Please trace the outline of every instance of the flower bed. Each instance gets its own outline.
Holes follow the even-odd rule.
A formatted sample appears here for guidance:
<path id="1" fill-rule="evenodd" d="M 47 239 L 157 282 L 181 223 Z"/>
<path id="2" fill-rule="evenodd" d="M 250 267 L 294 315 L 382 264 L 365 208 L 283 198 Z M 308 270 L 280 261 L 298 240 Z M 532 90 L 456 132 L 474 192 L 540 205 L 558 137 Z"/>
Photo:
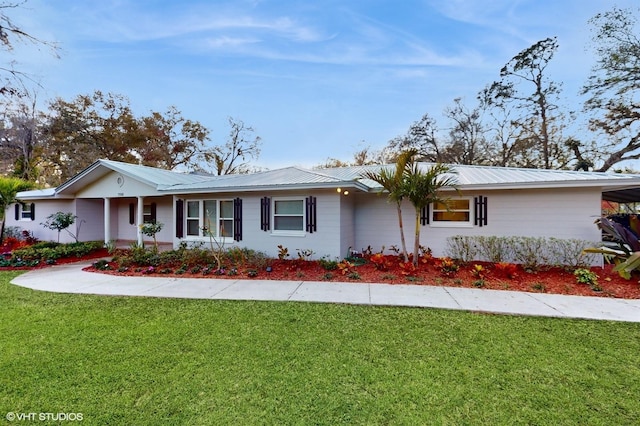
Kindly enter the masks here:
<path id="1" fill-rule="evenodd" d="M 87 268 L 91 271 L 130 276 L 171 276 L 195 278 L 284 280 L 402 284 L 447 286 L 576 295 L 639 299 L 640 295 L 640 286 L 637 275 L 630 280 L 622 279 L 609 265 L 603 268 L 581 268 L 576 275 L 573 270 L 556 267 L 541 267 L 537 271 L 525 270 L 516 264 L 478 262 L 460 263 L 448 258 L 433 258 L 426 255 L 417 266 L 402 262 L 397 255 L 372 254 L 361 258 L 337 260 L 278 259 L 256 258 L 246 253 L 235 253 L 235 261 L 226 256 L 224 266 L 220 268 L 206 250 L 187 250 L 155 254 L 151 251 L 143 251 L 137 254 L 143 263 L 133 263 L 129 253 L 119 252 L 111 262 L 104 261 Z"/>

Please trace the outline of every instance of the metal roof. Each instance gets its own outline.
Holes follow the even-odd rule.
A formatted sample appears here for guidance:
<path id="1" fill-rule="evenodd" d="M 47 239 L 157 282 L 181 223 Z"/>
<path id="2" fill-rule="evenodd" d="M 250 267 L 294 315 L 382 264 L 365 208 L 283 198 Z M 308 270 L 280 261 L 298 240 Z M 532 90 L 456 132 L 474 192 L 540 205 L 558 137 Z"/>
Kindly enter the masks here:
<path id="1" fill-rule="evenodd" d="M 164 185 L 159 187 L 159 191 L 175 193 L 212 191 L 213 192 L 277 189 L 290 189 L 310 187 L 317 188 L 334 188 L 342 186 L 354 186 L 366 191 L 365 186 L 353 179 L 343 179 L 328 175 L 324 171 L 308 170 L 296 167 L 288 167 L 284 168 L 248 174 L 240 174 L 217 176 L 210 177 L 206 180 L 194 183 L 180 183 L 172 185 Z"/>
<path id="2" fill-rule="evenodd" d="M 640 176 L 627 174 L 577 171 L 534 169 L 486 166 L 462 165 L 449 165 L 453 173 L 452 175 L 460 187 L 489 187 L 493 188 L 506 187 L 528 187 L 535 186 L 539 187 L 552 186 L 585 186 L 590 183 L 597 185 L 602 184 L 624 184 L 628 185 L 632 182 L 640 185 Z M 372 165 L 370 166 L 359 166 L 325 169 L 321 170 L 325 173 L 343 179 L 358 179 L 364 172 L 369 171 L 377 172 L 384 168 L 394 169 L 396 165 Z M 361 180 L 372 188 L 381 188 L 380 185 L 370 180 Z M 434 165 L 433 163 L 419 163 L 420 168 L 425 171 Z"/>
<path id="3" fill-rule="evenodd" d="M 70 196 L 89 183 L 97 180 L 113 171 L 142 182 L 163 193 L 177 194 L 213 192 L 253 191 L 296 189 L 313 189 L 347 187 L 369 192 L 379 192 L 383 188 L 374 181 L 361 178 L 366 171 L 378 172 L 383 168 L 395 168 L 395 165 L 373 165 L 309 170 L 297 167 L 290 167 L 248 174 L 221 175 L 223 176 L 181 173 L 151 167 L 108 160 L 99 160 L 54 190 L 55 194 L 48 191 L 28 191 L 18 194 L 24 198 L 46 198 L 52 196 Z M 536 188 L 587 187 L 600 187 L 603 192 L 603 198 L 612 201 L 640 201 L 640 175 L 576 171 L 531 169 L 502 167 L 459 165 L 450 165 L 459 189 L 513 189 Z M 424 171 L 434 163 L 419 163 Z"/>
<path id="4" fill-rule="evenodd" d="M 209 179 L 211 177 L 194 174 L 190 174 L 177 172 L 146 166 L 127 163 L 109 160 L 100 159 L 89 166 L 68 181 L 56 188 L 56 194 L 61 194 L 67 192 L 75 192 L 86 185 L 87 181 L 92 182 L 101 178 L 107 174 L 113 171 L 144 183 L 154 188 L 165 185 L 170 185 L 180 183 L 194 183 Z"/>

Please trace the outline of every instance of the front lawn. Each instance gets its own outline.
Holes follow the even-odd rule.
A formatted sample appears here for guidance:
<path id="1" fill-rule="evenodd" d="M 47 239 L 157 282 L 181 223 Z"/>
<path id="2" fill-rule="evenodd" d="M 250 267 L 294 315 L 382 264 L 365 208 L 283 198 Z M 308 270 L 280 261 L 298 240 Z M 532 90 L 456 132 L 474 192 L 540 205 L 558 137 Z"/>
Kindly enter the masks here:
<path id="1" fill-rule="evenodd" d="M 640 324 L 490 315 L 439 310 L 300 303 L 183 300 L 71 295 L 38 292 L 8 284 L 19 272 L 0 272 L 0 413 L 82 413 L 83 424 L 571 424 L 640 424 Z"/>

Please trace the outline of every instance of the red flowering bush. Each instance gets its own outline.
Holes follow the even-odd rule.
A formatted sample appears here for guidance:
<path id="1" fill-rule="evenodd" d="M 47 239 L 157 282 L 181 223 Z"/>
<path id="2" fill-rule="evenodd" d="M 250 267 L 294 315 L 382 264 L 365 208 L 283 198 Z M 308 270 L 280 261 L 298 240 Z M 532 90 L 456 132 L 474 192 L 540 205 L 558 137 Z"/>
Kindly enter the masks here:
<path id="1" fill-rule="evenodd" d="M 505 262 L 495 263 L 494 270 L 500 275 L 509 279 L 513 279 L 517 277 L 518 266 L 514 264 Z"/>

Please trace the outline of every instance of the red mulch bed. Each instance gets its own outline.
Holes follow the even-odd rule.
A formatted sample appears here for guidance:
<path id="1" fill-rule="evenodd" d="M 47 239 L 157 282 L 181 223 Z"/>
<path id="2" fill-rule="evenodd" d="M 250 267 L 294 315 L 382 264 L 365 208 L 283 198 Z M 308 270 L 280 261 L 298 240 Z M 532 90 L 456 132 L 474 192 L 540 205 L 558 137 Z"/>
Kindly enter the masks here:
<path id="1" fill-rule="evenodd" d="M 572 272 L 558 268 L 544 268 L 535 272 L 528 272 L 514 265 L 514 275 L 510 276 L 495 265 L 481 262 L 473 262 L 460 266 L 457 272 L 445 276 L 442 271 L 441 259 L 431 259 L 427 262 L 418 266 L 417 270 L 408 273 L 400 267 L 396 256 L 386 256 L 388 267 L 381 271 L 371 262 L 356 266 L 350 266 L 346 272 L 339 269 L 329 271 L 323 268 L 319 261 L 276 260 L 270 261 L 271 271 L 259 270 L 255 276 L 249 276 L 249 268 L 238 268 L 237 273 L 218 275 L 209 271 L 204 275 L 200 269 L 196 273 L 190 269 L 183 273 L 175 274 L 175 268 L 170 270 L 165 268 L 133 267 L 123 272 L 117 272 L 118 265 L 110 263 L 110 270 L 99 271 L 92 267 L 84 268 L 88 271 L 131 276 L 169 276 L 189 278 L 295 280 L 338 282 L 430 285 L 520 291 L 572 295 L 640 299 L 640 275 L 634 275 L 631 280 L 626 280 L 611 270 L 613 266 L 607 265 L 603 268 L 591 268 L 598 276 L 597 284 L 601 287 L 601 291 L 594 291 L 588 284 L 579 284 Z M 477 265 L 482 265 L 482 272 L 475 271 Z"/>

